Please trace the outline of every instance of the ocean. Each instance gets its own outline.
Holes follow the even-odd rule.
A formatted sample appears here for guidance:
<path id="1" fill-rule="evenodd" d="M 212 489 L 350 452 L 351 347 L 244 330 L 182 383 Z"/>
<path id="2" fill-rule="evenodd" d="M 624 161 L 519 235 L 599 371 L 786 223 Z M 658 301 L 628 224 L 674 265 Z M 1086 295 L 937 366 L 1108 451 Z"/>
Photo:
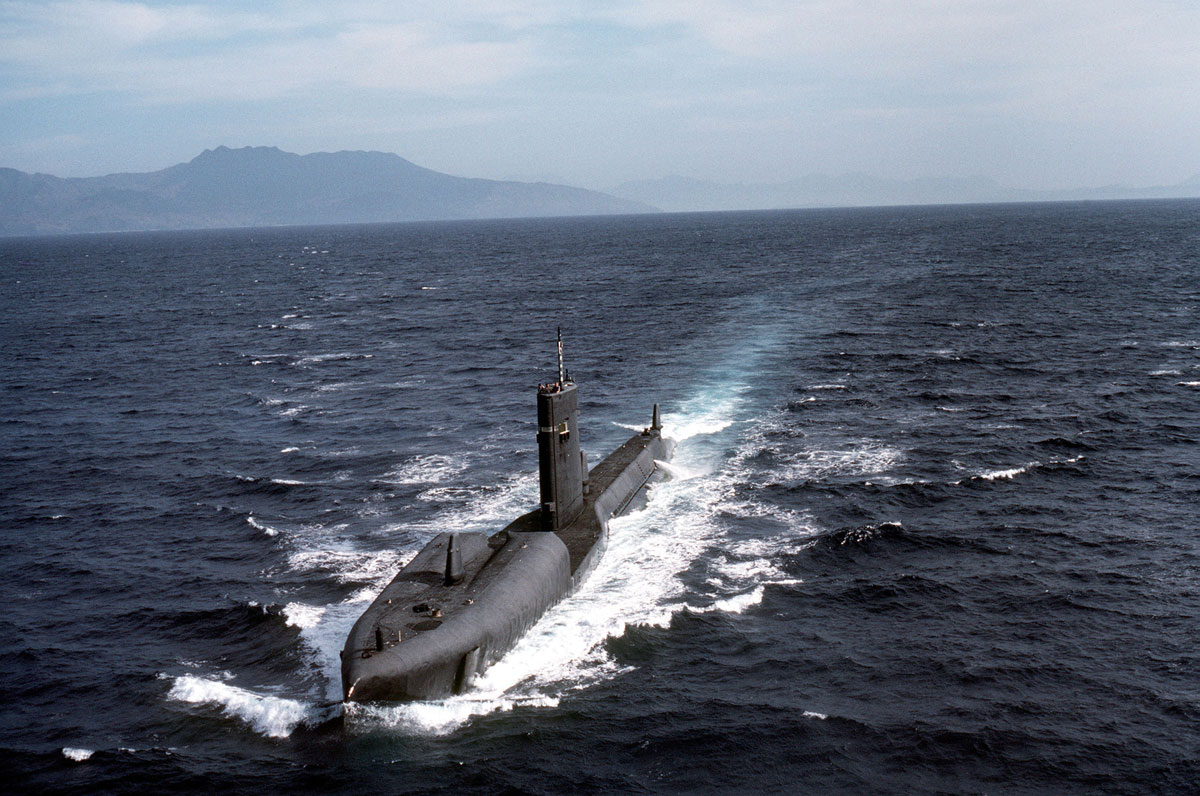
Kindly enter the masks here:
<path id="1" fill-rule="evenodd" d="M 819 210 L 98 235 L 0 240 L 3 423 L 0 579 L 0 772 L 10 793 L 619 794 L 1197 794 L 1200 776 L 1200 200 Z M 557 326 L 581 397 L 581 440 L 593 464 L 648 420 L 655 401 L 679 450 L 642 509 L 612 522 L 609 552 L 582 589 L 556 607 L 465 695 L 438 702 L 341 708 L 338 654 L 350 625 L 407 559 L 438 531 L 496 530 L 537 503 L 535 387 L 554 373 Z"/>

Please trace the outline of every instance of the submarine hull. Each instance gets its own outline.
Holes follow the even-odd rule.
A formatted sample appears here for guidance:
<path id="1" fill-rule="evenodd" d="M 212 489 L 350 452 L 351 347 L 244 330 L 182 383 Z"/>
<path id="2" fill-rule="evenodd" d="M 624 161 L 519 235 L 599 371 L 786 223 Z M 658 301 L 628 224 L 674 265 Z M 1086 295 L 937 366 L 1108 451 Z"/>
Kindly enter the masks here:
<path id="1" fill-rule="evenodd" d="M 354 625 L 342 654 L 343 697 L 347 701 L 431 700 L 465 692 L 480 673 L 506 653 L 548 608 L 578 588 L 600 559 L 607 544 L 608 520 L 629 508 L 660 471 L 654 462 L 669 459 L 675 444 L 662 436 L 657 424 L 631 438 L 591 470 L 580 483 L 579 496 L 570 495 L 572 518 L 564 516 L 562 494 L 543 490 L 543 504 L 491 536 L 480 533 L 441 533 L 402 569 Z M 559 432 L 553 424 L 547 424 L 557 443 L 567 439 L 573 428 Z M 582 462 L 575 442 L 574 462 Z"/>

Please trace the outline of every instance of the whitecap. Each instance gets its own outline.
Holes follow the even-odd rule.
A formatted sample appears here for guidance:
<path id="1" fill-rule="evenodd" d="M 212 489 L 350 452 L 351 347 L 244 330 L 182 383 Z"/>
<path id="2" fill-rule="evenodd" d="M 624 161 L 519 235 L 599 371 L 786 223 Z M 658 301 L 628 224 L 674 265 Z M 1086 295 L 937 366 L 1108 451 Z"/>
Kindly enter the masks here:
<path id="1" fill-rule="evenodd" d="M 1024 466 L 1013 468 L 1003 469 L 984 472 L 974 476 L 981 480 L 988 480 L 1011 479 L 1018 475 L 1028 472 L 1030 468 L 1039 465 L 1035 462 Z"/>
<path id="2" fill-rule="evenodd" d="M 283 613 L 287 625 L 301 629 L 306 629 L 314 627 L 319 623 L 326 611 L 326 607 L 309 605 L 304 603 L 292 602 L 284 606 Z"/>
<path id="3" fill-rule="evenodd" d="M 372 479 L 377 482 L 401 485 L 410 485 L 432 483 L 440 483 L 451 480 L 466 469 L 467 465 L 465 458 L 433 454 L 421 454 L 409 459 L 382 476 Z"/>
<path id="4" fill-rule="evenodd" d="M 262 695 L 226 683 L 189 675 L 184 675 L 176 678 L 167 698 L 191 704 L 210 705 L 219 708 L 224 715 L 244 722 L 256 732 L 269 737 L 279 738 L 288 737 L 300 724 L 311 720 L 313 715 L 309 706 L 297 700 Z"/>
<path id="5" fill-rule="evenodd" d="M 61 751 L 64 757 L 75 762 L 82 762 L 87 760 L 94 754 L 94 750 L 75 747 L 63 747 Z"/>
<path id="6" fill-rule="evenodd" d="M 721 612 L 737 614 L 742 613 L 749 608 L 761 604 L 767 584 L 761 584 L 752 590 L 716 601 L 709 606 L 701 607 L 687 607 L 688 611 L 694 613 L 702 613 Z"/>
<path id="7" fill-rule="evenodd" d="M 337 353 L 318 354 L 301 357 L 294 362 L 295 365 L 304 366 L 318 364 L 335 361 L 347 361 L 369 359 L 373 358 L 374 354 L 365 354 L 349 352 L 335 352 Z"/>
<path id="8" fill-rule="evenodd" d="M 1085 458 L 1082 454 L 1064 459 L 1052 459 L 1046 463 L 1034 461 L 1018 467 L 1004 468 L 980 472 L 967 479 L 961 479 L 952 483 L 959 486 L 965 480 L 982 480 L 986 481 L 1003 480 L 1009 480 L 1035 469 L 1052 465 L 1077 463 Z"/>
<path id="9" fill-rule="evenodd" d="M 280 532 L 276 529 L 258 521 L 253 515 L 247 516 L 247 521 L 250 526 L 261 531 L 268 536 L 274 537 Z"/>
<path id="10" fill-rule="evenodd" d="M 904 452 L 900 449 L 875 442 L 864 441 L 848 447 L 831 449 L 811 448 L 789 453 L 780 454 L 778 465 L 771 470 L 771 477 L 781 483 L 793 483 L 831 476 L 864 476 L 878 474 L 896 467 L 904 458 Z"/>

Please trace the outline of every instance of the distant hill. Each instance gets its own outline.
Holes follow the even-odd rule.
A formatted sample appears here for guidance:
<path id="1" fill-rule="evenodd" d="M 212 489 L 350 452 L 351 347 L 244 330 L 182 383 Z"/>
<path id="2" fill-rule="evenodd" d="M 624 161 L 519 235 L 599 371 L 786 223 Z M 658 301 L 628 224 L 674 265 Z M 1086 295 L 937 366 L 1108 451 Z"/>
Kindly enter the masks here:
<path id="1" fill-rule="evenodd" d="M 739 210 L 779 208 L 1048 201 L 1103 199 L 1176 198 L 1200 197 L 1200 175 L 1175 185 L 1140 188 L 1118 185 L 1095 188 L 1057 191 L 1038 191 L 1008 188 L 988 178 L 893 180 L 853 173 L 835 176 L 818 174 L 780 183 L 723 184 L 675 176 L 654 180 L 627 182 L 611 190 L 615 195 L 653 205 L 667 211 Z"/>
<path id="2" fill-rule="evenodd" d="M 207 150 L 189 162 L 154 172 L 67 179 L 0 168 L 0 235 L 407 221 L 638 213 L 653 212 L 657 209 L 636 201 L 563 185 L 462 178 L 423 168 L 391 153 L 352 151 L 296 155 L 272 147 L 222 148 Z"/>

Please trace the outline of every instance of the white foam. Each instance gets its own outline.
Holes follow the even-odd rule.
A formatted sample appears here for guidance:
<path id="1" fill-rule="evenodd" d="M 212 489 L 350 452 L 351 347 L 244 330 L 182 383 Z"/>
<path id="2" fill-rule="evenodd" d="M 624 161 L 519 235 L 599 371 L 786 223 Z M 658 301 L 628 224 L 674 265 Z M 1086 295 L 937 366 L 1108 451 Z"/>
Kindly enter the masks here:
<path id="1" fill-rule="evenodd" d="M 468 697 L 459 697 L 455 699 L 403 704 L 387 707 L 374 705 L 370 707 L 351 702 L 344 707 L 347 726 L 367 731 L 380 729 L 422 734 L 446 735 L 466 723 L 476 715 L 486 712 L 506 712 L 520 706 L 535 707 L 556 707 L 561 700 L 554 697 L 519 697 L 492 699 L 480 699 Z M 478 710 L 477 705 L 487 703 L 487 710 Z"/>
<path id="2" fill-rule="evenodd" d="M 291 446 L 292 447 L 287 447 L 280 450 L 280 454 L 285 454 L 297 452 L 301 449 L 299 447 Z"/>
<path id="3" fill-rule="evenodd" d="M 1148 374 L 1152 376 L 1177 375 L 1181 375 L 1182 371 L 1178 369 L 1157 369 Z"/>
<path id="4" fill-rule="evenodd" d="M 384 475 L 372 480 L 377 482 L 401 485 L 413 484 L 440 483 L 451 480 L 466 469 L 466 460 L 461 457 L 456 458 L 444 455 L 431 454 L 433 455 L 417 455 L 399 465 Z"/>
<path id="5" fill-rule="evenodd" d="M 859 441 L 840 448 L 809 448 L 790 453 L 780 453 L 778 465 L 772 469 L 772 477 L 781 483 L 793 483 L 831 476 L 843 476 L 847 475 L 864 476 L 878 474 L 894 468 L 904 460 L 904 453 L 900 449 L 872 441 Z"/>
<path id="6" fill-rule="evenodd" d="M 82 762 L 88 760 L 94 754 L 94 750 L 74 747 L 63 747 L 61 751 L 64 757 L 69 760 L 76 762 Z"/>
<path id="7" fill-rule="evenodd" d="M 702 470 L 690 469 L 675 464 L 671 462 L 655 460 L 655 465 L 665 473 L 667 477 L 673 480 L 688 480 L 705 474 Z"/>
<path id="8" fill-rule="evenodd" d="M 366 551 L 348 548 L 338 549 L 322 549 L 318 547 L 301 547 L 288 555 L 289 568 L 299 572 L 309 572 L 333 577 L 339 582 L 376 581 L 398 571 L 402 561 L 411 556 L 412 552 L 391 551 Z M 385 583 L 378 587 L 381 591 Z"/>
<path id="9" fill-rule="evenodd" d="M 701 608 L 688 608 L 692 613 L 707 613 L 717 611 L 739 614 L 752 607 L 761 603 L 765 589 L 765 583 L 748 592 L 740 594 L 715 602 L 709 606 Z"/>
<path id="10" fill-rule="evenodd" d="M 316 627 L 326 612 L 326 607 L 308 605 L 303 603 L 293 602 L 287 604 L 282 611 L 288 625 L 301 629 Z"/>
<path id="11" fill-rule="evenodd" d="M 984 472 L 979 474 L 975 477 L 981 480 L 990 480 L 1011 479 L 1018 475 L 1028 472 L 1030 468 L 1038 465 L 1037 461 L 1020 467 L 996 470 Z"/>
<path id="12" fill-rule="evenodd" d="M 1176 386 L 1200 387 L 1200 381 L 1184 381 L 1182 382 L 1178 382 Z"/>
<path id="13" fill-rule="evenodd" d="M 952 483 L 959 486 L 965 480 L 983 480 L 987 481 L 1002 480 L 1009 480 L 1028 472 L 1036 468 L 1060 464 L 1071 464 L 1083 460 L 1083 454 L 1064 459 L 1052 459 L 1045 463 L 1036 461 L 1017 467 L 985 471 L 974 475 L 967 479 L 961 479 Z"/>
<path id="14" fill-rule="evenodd" d="M 313 717 L 310 707 L 297 700 L 261 695 L 226 683 L 189 675 L 184 675 L 176 678 L 167 698 L 191 704 L 210 705 L 219 708 L 224 715 L 241 720 L 262 735 L 278 738 L 287 737 L 300 725 Z"/>
<path id="15" fill-rule="evenodd" d="M 828 719 L 828 715 L 822 713 L 811 711 L 803 711 L 802 716 L 806 718 L 812 718 L 822 720 Z"/>
<path id="16" fill-rule="evenodd" d="M 670 423 L 664 422 L 663 436 L 678 442 L 685 441 L 695 436 L 716 434 L 729 428 L 732 424 L 732 420 L 709 416 L 702 416 L 692 420 Z"/>
<path id="17" fill-rule="evenodd" d="M 329 392 L 335 392 L 347 389 L 348 388 L 357 386 L 357 382 L 337 382 L 318 386 L 315 388 L 316 392 L 322 393 Z"/>
<path id="18" fill-rule="evenodd" d="M 731 427 L 738 411 L 745 401 L 745 395 L 750 389 L 746 384 L 728 383 L 710 391 L 703 392 L 682 404 L 679 412 L 662 414 L 663 436 L 681 443 L 696 437 L 716 435 Z"/>
<path id="19" fill-rule="evenodd" d="M 302 357 L 296 360 L 294 364 L 301 366 L 320 364 L 327 362 L 369 359 L 373 358 L 374 354 L 362 354 L 350 352 L 338 352 L 336 353 L 319 354 Z"/>
<path id="20" fill-rule="evenodd" d="M 261 531 L 268 536 L 274 537 L 278 534 L 278 530 L 267 525 L 259 521 L 252 515 L 247 517 L 247 521 L 250 526 Z"/>

